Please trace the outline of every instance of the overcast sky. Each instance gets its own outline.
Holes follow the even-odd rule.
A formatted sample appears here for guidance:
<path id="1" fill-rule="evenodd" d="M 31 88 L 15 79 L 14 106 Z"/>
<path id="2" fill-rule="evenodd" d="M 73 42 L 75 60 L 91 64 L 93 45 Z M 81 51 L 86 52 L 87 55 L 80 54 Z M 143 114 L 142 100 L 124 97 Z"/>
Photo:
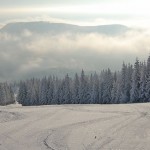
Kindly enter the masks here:
<path id="1" fill-rule="evenodd" d="M 1 24 L 4 24 L 11 21 L 17 21 L 22 20 L 26 21 L 31 20 L 47 20 L 57 22 L 61 21 L 62 22 L 73 23 L 83 25 L 109 24 L 113 23 L 122 24 L 129 26 L 142 27 L 149 27 L 150 23 L 150 8 L 149 1 L 147 0 L 91 0 L 0 0 L 0 20 Z"/>

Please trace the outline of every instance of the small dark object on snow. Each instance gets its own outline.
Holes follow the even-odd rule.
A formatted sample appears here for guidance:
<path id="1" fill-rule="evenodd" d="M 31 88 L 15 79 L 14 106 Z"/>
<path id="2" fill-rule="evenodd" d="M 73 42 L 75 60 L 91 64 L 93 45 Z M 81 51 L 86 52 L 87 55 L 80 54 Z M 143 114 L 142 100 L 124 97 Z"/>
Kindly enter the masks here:
<path id="1" fill-rule="evenodd" d="M 96 135 L 95 138 L 96 140 Z"/>

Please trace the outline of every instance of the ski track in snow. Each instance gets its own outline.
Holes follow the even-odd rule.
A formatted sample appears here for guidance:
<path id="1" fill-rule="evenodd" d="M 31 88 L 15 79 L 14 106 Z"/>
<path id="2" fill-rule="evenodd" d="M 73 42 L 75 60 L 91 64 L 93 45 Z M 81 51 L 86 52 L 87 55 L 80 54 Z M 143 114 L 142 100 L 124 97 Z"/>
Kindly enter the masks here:
<path id="1" fill-rule="evenodd" d="M 7 106 L 0 106 L 0 150 L 56 150 L 146 150 L 150 149 L 150 104 L 149 103 L 145 104 L 136 104 L 114 105 L 71 105 L 49 106 L 36 106 L 29 107 Z"/>

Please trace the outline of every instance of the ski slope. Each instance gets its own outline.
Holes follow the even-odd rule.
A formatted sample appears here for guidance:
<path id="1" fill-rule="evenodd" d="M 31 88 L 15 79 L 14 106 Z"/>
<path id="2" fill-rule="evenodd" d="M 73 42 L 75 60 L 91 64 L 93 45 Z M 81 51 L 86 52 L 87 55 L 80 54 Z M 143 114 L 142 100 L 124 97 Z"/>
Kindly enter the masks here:
<path id="1" fill-rule="evenodd" d="M 67 150 L 150 150 L 150 104 L 148 103 L 146 104 L 136 104 L 114 105 L 71 105 L 49 106 L 27 107 L 22 107 L 18 105 L 0 106 L 0 150 Z"/>

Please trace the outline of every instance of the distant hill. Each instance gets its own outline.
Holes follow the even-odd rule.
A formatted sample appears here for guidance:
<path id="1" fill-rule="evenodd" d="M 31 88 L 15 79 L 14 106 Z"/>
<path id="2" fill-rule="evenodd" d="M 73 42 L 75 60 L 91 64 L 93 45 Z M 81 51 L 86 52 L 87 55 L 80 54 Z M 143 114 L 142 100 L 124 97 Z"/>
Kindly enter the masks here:
<path id="1" fill-rule="evenodd" d="M 90 26 L 82 26 L 67 24 L 62 23 L 58 23 L 40 22 L 18 22 L 14 23 L 10 23 L 6 25 L 1 29 L 0 28 L 0 32 L 5 32 L 13 34 L 20 34 L 22 31 L 27 30 L 32 31 L 30 32 L 41 33 L 46 33 L 48 32 L 56 34 L 65 32 L 78 33 L 99 33 L 109 35 L 113 35 L 120 34 L 126 32 L 129 28 L 123 25 L 116 24 L 108 25 Z"/>

